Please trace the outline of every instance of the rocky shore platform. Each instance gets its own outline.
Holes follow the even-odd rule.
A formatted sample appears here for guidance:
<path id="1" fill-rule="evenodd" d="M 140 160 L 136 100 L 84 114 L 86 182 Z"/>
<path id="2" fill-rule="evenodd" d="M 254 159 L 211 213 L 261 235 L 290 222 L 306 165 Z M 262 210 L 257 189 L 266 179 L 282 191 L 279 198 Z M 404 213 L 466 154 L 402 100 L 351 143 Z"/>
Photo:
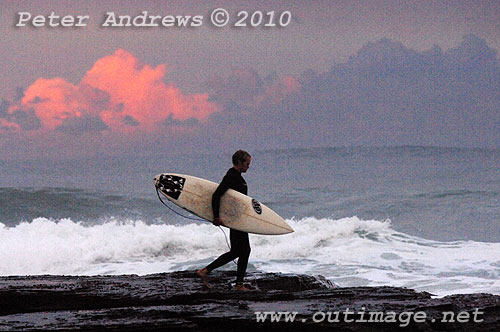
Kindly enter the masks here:
<path id="1" fill-rule="evenodd" d="M 0 331 L 76 331 L 253 331 L 342 331 L 500 331 L 500 296 L 488 294 L 465 294 L 436 298 L 427 292 L 417 292 L 411 289 L 390 287 L 337 287 L 321 276 L 271 273 L 249 273 L 247 277 L 249 292 L 234 292 L 232 283 L 236 276 L 232 272 L 216 271 L 211 274 L 211 289 L 205 289 L 193 270 L 140 276 L 135 275 L 103 276 L 24 276 L 0 277 Z"/>

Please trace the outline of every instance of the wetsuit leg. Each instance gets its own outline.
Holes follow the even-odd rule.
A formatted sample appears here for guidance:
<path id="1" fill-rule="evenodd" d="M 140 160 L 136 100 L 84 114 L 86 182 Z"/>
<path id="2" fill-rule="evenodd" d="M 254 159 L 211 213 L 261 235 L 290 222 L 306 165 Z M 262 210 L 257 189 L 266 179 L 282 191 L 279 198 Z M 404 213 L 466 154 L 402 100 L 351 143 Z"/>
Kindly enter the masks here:
<path id="1" fill-rule="evenodd" d="M 248 259 L 251 251 L 249 242 L 248 233 L 235 230 L 231 229 L 230 234 L 231 250 L 225 253 L 220 256 L 206 267 L 209 272 L 228 263 L 232 260 L 238 258 L 237 278 L 237 282 L 243 282 L 248 262 Z"/>
<path id="2" fill-rule="evenodd" d="M 206 267 L 207 271 L 209 272 L 222 266 L 237 258 L 237 257 L 236 253 L 231 250 L 231 251 L 225 253 L 220 256 Z"/>
<path id="3" fill-rule="evenodd" d="M 230 234 L 231 246 L 231 250 L 234 251 L 238 258 L 237 275 L 237 282 L 243 282 L 247 267 L 250 253 L 251 250 L 249 240 L 248 233 L 235 230 L 231 229 Z"/>

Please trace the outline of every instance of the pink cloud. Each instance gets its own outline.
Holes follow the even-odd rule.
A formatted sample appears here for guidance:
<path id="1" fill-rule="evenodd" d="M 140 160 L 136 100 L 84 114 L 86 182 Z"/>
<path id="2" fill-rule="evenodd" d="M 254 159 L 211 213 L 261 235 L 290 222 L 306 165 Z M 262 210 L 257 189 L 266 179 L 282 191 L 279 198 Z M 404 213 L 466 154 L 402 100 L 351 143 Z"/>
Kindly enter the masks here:
<path id="1" fill-rule="evenodd" d="M 115 132 L 158 131 L 162 129 L 167 119 L 174 119 L 180 122 L 193 119 L 203 121 L 212 113 L 219 110 L 219 106 L 208 100 L 208 94 L 185 94 L 172 83 L 165 83 L 166 66 L 162 64 L 154 68 L 141 62 L 132 54 L 120 48 L 113 54 L 99 59 L 85 75 L 79 84 L 75 85 L 62 78 L 46 79 L 41 77 L 25 90 L 23 99 L 9 107 L 9 113 L 32 109 L 41 122 L 40 132 L 51 132 L 68 123 L 72 123 L 72 128 L 78 129 L 77 124 L 103 122 L 97 127 Z M 16 130 L 21 130 L 16 124 L 3 119 L 0 126 Z"/>
<path id="2" fill-rule="evenodd" d="M 202 94 L 186 95 L 172 83 L 166 85 L 164 81 L 166 66 L 160 65 L 154 68 L 148 65 L 142 64 L 138 59 L 128 52 L 120 49 L 110 56 L 105 57 L 97 61 L 92 68 L 83 78 L 82 83 L 98 89 L 109 94 L 111 103 L 115 105 L 124 105 L 119 111 L 111 109 L 101 112 L 101 116 L 106 124 L 115 130 L 123 127 L 124 118 L 133 119 L 144 128 L 154 130 L 170 116 L 180 120 L 186 120 L 192 118 L 203 120 L 210 114 L 218 110 L 218 106 L 208 100 L 208 94 Z"/>

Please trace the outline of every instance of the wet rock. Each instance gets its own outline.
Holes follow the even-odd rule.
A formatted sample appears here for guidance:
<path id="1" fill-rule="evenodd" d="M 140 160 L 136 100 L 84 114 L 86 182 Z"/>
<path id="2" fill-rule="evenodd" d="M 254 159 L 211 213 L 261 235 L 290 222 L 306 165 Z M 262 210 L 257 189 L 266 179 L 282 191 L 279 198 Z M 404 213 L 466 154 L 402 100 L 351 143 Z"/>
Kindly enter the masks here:
<path id="1" fill-rule="evenodd" d="M 442 298 L 433 298 L 431 294 L 403 288 L 385 287 L 359 287 L 339 288 L 321 276 L 269 273 L 251 273 L 247 275 L 248 287 L 252 289 L 247 292 L 234 292 L 232 283 L 235 278 L 234 272 L 221 271 L 212 273 L 210 283 L 212 289 L 205 289 L 193 270 L 142 276 L 133 275 L 111 276 L 46 276 L 0 277 L 0 330 L 76 330 L 99 331 L 103 330 L 136 331 L 146 330 L 150 331 L 171 330 L 223 331 L 269 329 L 276 331 L 301 331 L 312 328 L 316 331 L 395 331 L 403 328 L 412 331 L 498 331 L 500 327 L 500 296 L 485 294 L 455 295 Z"/>

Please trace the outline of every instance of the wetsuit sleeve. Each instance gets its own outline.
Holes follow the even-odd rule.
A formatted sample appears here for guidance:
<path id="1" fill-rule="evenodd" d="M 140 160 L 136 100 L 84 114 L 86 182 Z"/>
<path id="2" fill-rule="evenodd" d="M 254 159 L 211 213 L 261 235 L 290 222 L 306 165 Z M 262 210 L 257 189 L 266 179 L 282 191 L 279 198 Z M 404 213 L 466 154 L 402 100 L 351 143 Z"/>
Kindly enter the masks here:
<path id="1" fill-rule="evenodd" d="M 224 193 L 230 188 L 231 188 L 232 184 L 235 181 L 228 175 L 230 174 L 226 174 L 214 193 L 212 197 L 212 207 L 213 211 L 214 219 L 219 217 L 220 203 L 221 198 Z"/>

